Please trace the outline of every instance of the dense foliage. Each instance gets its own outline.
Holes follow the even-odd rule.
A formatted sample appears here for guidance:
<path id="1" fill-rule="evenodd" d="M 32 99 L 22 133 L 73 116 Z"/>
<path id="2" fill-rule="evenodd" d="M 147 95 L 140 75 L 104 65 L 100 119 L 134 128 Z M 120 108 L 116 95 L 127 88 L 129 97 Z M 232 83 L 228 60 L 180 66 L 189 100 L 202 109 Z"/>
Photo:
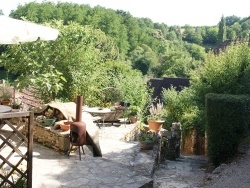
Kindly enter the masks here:
<path id="1" fill-rule="evenodd" d="M 224 52 L 222 51 L 217 55 L 211 52 L 208 55 L 205 60 L 204 65 L 199 67 L 196 71 L 192 73 L 190 81 L 190 87 L 186 88 L 179 92 L 172 88 L 163 91 L 163 99 L 166 104 L 168 113 L 167 114 L 167 118 L 169 122 L 178 121 L 182 122 L 183 129 L 196 128 L 200 134 L 204 135 L 205 125 L 205 96 L 207 93 L 228 94 L 240 95 L 245 94 L 250 94 L 250 81 L 250 49 L 247 42 L 239 44 L 230 45 Z"/>
<path id="2" fill-rule="evenodd" d="M 0 50 L 6 52 L 1 58 L 1 66 L 18 77 L 18 86 L 22 88 L 30 84 L 36 87 L 44 101 L 53 99 L 72 100 L 79 94 L 84 94 L 86 103 L 95 105 L 100 103 L 100 90 L 106 87 L 118 87 L 122 94 L 122 100 L 130 102 L 134 105 L 143 106 L 149 99 L 149 94 L 144 77 L 186 77 L 191 79 L 191 86 L 178 93 L 172 88 L 163 92 L 164 98 L 168 112 L 167 116 L 168 122 L 175 121 L 181 121 L 186 128 L 197 127 L 204 133 L 205 120 L 204 116 L 205 96 L 208 93 L 249 94 L 249 75 L 250 51 L 247 43 L 233 45 L 216 55 L 211 51 L 227 39 L 233 42 L 249 40 L 250 28 L 250 18 L 239 18 L 235 16 L 222 17 L 218 25 L 198 27 L 184 26 L 168 26 L 163 23 L 153 23 L 149 18 L 135 18 L 130 13 L 119 10 L 115 11 L 98 6 L 93 8 L 83 4 L 45 2 L 41 3 L 32 2 L 27 4 L 18 6 L 9 16 L 19 18 L 24 17 L 29 20 L 39 23 L 49 22 L 54 27 L 60 29 L 60 36 L 56 41 L 48 42 L 39 41 L 35 43 L 10 46 L 6 49 L 1 46 Z"/>
<path id="3" fill-rule="evenodd" d="M 24 5 L 19 5 L 16 10 L 12 11 L 10 16 L 16 18 L 24 17 L 29 20 L 39 23 L 49 22 L 52 20 L 62 20 L 64 25 L 70 24 L 73 21 L 85 26 L 89 24 L 92 28 L 102 30 L 106 35 L 111 37 L 118 48 L 120 58 L 129 60 L 133 68 L 141 71 L 145 75 L 149 75 L 155 77 L 161 77 L 165 76 L 172 77 L 190 77 L 190 70 L 193 70 L 201 64 L 205 57 L 205 52 L 219 45 L 227 39 L 232 41 L 239 40 L 248 40 L 250 32 L 250 18 L 239 18 L 235 16 L 222 17 L 217 26 L 212 26 L 192 27 L 188 25 L 182 26 L 169 26 L 163 23 L 154 23 L 148 18 L 135 18 L 129 12 L 125 12 L 121 10 L 116 10 L 108 9 L 98 6 L 93 8 L 88 5 L 82 4 L 66 3 L 60 2 L 56 4 L 48 1 L 41 3 L 32 2 Z"/>
<path id="4" fill-rule="evenodd" d="M 119 54 L 115 45 L 112 39 L 104 34 L 101 30 L 94 29 L 89 26 L 83 27 L 76 23 L 72 23 L 69 25 L 64 25 L 60 22 L 57 22 L 53 25 L 60 30 L 60 35 L 56 41 L 46 42 L 40 41 L 16 45 L 10 45 L 7 52 L 2 54 L 1 63 L 7 70 L 18 75 L 16 82 L 16 86 L 21 89 L 30 86 L 34 87 L 42 100 L 46 102 L 57 99 L 74 101 L 77 95 L 83 95 L 86 104 L 91 105 L 100 105 L 101 101 L 100 94 L 100 90 L 111 86 L 120 89 L 123 99 L 129 100 L 132 104 L 136 104 L 140 106 L 144 105 L 147 92 L 146 82 L 138 71 L 132 70 L 129 66 L 117 58 Z"/>
<path id="5" fill-rule="evenodd" d="M 199 134 L 204 134 L 204 128 L 201 124 L 201 114 L 199 114 L 199 110 L 196 103 L 194 93 L 190 88 L 185 88 L 181 91 L 177 91 L 174 87 L 172 87 L 168 89 L 164 89 L 162 93 L 162 98 L 164 103 L 166 107 L 166 121 L 169 122 L 165 125 L 168 130 L 170 126 L 171 128 L 171 123 L 174 122 L 181 122 L 182 126 L 182 130 L 184 134 L 190 129 L 196 128 L 199 132 Z"/>
<path id="6" fill-rule="evenodd" d="M 34 2 L 23 5 L 18 6 L 17 10 L 11 12 L 10 16 L 17 18 L 25 17 L 27 19 L 39 23 L 48 22 L 52 20 L 63 20 L 63 24 L 66 25 L 73 21 L 78 23 L 81 25 L 89 25 L 95 29 L 101 29 L 106 35 L 111 37 L 118 48 L 120 58 L 130 60 L 126 62 L 132 65 L 133 68 L 141 71 L 145 75 L 150 75 L 156 77 L 168 76 L 189 77 L 189 69 L 193 69 L 198 62 L 197 61 L 202 60 L 204 56 L 203 52 L 204 48 L 200 46 L 201 50 L 196 47 L 189 46 L 187 50 L 181 39 L 186 37 L 182 36 L 181 28 L 177 26 L 170 27 L 165 24 L 153 23 L 149 18 L 135 18 L 130 13 L 119 10 L 116 11 L 98 6 L 91 8 L 90 6 L 82 4 L 82 5 L 70 3 L 59 3 L 55 4 L 51 2 L 47 2 L 39 3 Z M 174 68 L 173 62 L 179 62 L 178 68 Z M 165 70 L 161 71 L 164 66 Z M 191 38 L 191 43 L 193 43 Z"/>
<path id="7" fill-rule="evenodd" d="M 196 93 L 198 100 L 201 104 L 204 104 L 205 94 L 208 93 L 219 93 L 240 95 L 241 94 L 250 94 L 250 49 L 247 43 L 236 44 L 238 43 L 232 45 L 225 49 L 225 51 L 221 51 L 218 55 L 213 54 L 212 52 L 208 54 L 203 67 L 200 67 L 197 71 L 192 74 L 191 78 L 191 84 Z"/>
<path id="8" fill-rule="evenodd" d="M 250 31 L 249 18 L 239 18 L 235 16 L 223 17 L 217 26 L 204 27 L 178 26 L 168 26 L 163 23 L 153 23 L 149 18 L 134 18 L 129 12 L 125 12 L 121 10 L 116 10 L 108 9 L 98 6 L 92 8 L 88 5 L 83 4 L 65 3 L 60 2 L 56 4 L 48 1 L 41 3 L 32 2 L 24 5 L 19 5 L 16 10 L 12 11 L 10 15 L 12 17 L 19 18 L 24 17 L 29 20 L 39 23 L 49 22 L 52 20 L 62 20 L 64 25 L 70 24 L 73 21 L 85 26 L 89 24 L 92 28 L 102 30 L 106 35 L 111 37 L 118 48 L 120 58 L 128 60 L 127 63 L 132 65 L 133 68 L 141 71 L 145 75 L 156 77 L 190 77 L 190 70 L 193 70 L 201 64 L 205 57 L 205 49 L 208 50 L 218 45 L 227 38 L 230 40 L 248 40 Z"/>

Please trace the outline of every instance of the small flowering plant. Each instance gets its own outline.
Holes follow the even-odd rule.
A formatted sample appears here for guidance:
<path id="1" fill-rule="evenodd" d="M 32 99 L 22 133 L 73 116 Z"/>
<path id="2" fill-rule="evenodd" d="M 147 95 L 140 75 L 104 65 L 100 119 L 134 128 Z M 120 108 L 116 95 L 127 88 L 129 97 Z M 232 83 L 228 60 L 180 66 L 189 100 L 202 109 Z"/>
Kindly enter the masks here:
<path id="1" fill-rule="evenodd" d="M 163 103 L 162 103 L 159 101 L 156 105 L 152 104 L 151 105 L 149 109 L 150 114 L 147 116 L 147 119 L 150 120 L 162 120 L 162 118 L 164 114 Z"/>
<path id="2" fill-rule="evenodd" d="M 159 135 L 155 132 L 151 130 L 150 130 L 146 132 L 143 131 L 139 133 L 138 137 L 138 141 L 146 143 L 156 143 L 159 139 Z"/>

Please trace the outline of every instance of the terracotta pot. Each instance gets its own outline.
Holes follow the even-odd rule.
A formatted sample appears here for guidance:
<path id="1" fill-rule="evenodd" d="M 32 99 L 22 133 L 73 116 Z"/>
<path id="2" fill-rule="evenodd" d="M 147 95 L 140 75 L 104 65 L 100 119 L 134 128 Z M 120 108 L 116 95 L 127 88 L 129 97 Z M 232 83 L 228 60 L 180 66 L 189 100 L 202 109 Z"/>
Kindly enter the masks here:
<path id="1" fill-rule="evenodd" d="M 11 101 L 9 100 L 5 101 L 1 101 L 1 105 L 9 105 Z"/>
<path id="2" fill-rule="evenodd" d="M 149 129 L 150 129 L 156 132 L 157 134 L 162 128 L 162 126 L 165 121 L 160 121 L 152 120 L 148 120 Z"/>
<path id="3" fill-rule="evenodd" d="M 68 131 L 70 128 L 70 124 L 66 125 L 65 124 L 61 124 L 60 126 L 61 130 L 66 131 Z"/>
<path id="4" fill-rule="evenodd" d="M 134 124 L 135 123 L 137 122 L 137 116 L 129 116 L 130 122 Z"/>

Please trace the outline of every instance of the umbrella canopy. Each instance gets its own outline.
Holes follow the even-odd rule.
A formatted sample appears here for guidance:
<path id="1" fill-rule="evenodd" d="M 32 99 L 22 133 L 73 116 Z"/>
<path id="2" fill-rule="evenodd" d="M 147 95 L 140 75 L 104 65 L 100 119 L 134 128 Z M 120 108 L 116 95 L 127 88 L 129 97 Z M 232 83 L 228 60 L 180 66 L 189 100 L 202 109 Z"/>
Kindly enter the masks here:
<path id="1" fill-rule="evenodd" d="M 29 22 L 15 19 L 8 17 L 4 16 L 0 16 L 0 44 L 16 44 L 25 42 L 29 42 L 36 41 L 39 37 L 40 39 L 41 40 L 55 40 L 58 36 L 58 31 L 59 30 L 48 27 Z"/>

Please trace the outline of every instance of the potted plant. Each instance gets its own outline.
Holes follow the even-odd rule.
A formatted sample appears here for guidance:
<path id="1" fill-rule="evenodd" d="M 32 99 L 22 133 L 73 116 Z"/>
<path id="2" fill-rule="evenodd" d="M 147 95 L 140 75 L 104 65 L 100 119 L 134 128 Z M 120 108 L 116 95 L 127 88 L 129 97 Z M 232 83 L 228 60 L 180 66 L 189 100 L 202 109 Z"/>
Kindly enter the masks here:
<path id="1" fill-rule="evenodd" d="M 140 145 L 142 150 L 148 150 L 152 149 L 154 145 L 158 142 L 159 138 L 159 136 L 155 131 L 151 130 L 147 131 L 141 131 L 138 136 L 138 140 L 140 143 Z"/>
<path id="2" fill-rule="evenodd" d="M 160 100 L 156 105 L 152 104 L 151 105 L 149 109 L 149 113 L 150 113 L 147 118 L 148 123 L 149 127 L 149 129 L 156 131 L 157 133 L 161 130 L 162 126 L 165 121 L 163 118 L 164 113 L 163 104 L 164 103 L 160 103 Z"/>
<path id="3" fill-rule="evenodd" d="M 10 100 L 12 96 L 12 94 L 10 90 L 11 88 L 6 84 L 4 84 L 0 86 L 0 100 L 2 105 L 6 105 L 10 104 Z"/>
<path id="4" fill-rule="evenodd" d="M 131 106 L 130 106 L 128 110 L 128 116 L 131 123 L 136 123 L 138 119 L 138 116 L 137 118 L 139 111 L 140 113 L 140 108 L 137 106 L 133 106 L 135 105 Z"/>
<path id="5" fill-rule="evenodd" d="M 22 102 L 18 100 L 15 100 L 12 105 L 12 109 L 20 109 Z"/>

